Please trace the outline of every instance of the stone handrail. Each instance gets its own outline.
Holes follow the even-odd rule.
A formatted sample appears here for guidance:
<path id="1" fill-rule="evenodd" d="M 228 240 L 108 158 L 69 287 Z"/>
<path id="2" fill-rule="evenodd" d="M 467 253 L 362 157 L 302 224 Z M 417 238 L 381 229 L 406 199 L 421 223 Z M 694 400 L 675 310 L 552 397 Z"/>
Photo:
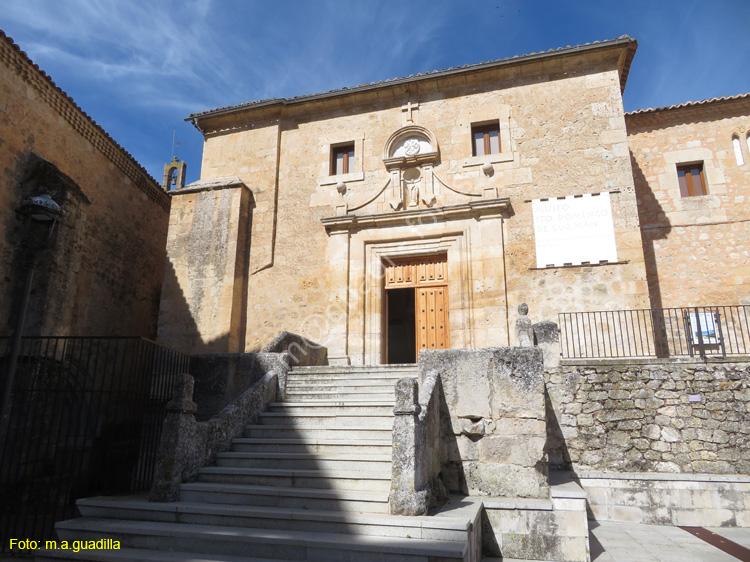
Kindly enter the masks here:
<path id="1" fill-rule="evenodd" d="M 265 358 L 269 369 L 262 378 L 210 419 L 204 422 L 197 422 L 194 415 L 197 409 L 196 403 L 192 401 L 194 380 L 190 374 L 180 374 L 174 388 L 173 398 L 167 405 L 167 414 L 163 427 L 149 500 L 157 502 L 178 501 L 181 482 L 194 478 L 199 468 L 212 464 L 217 453 L 228 449 L 232 440 L 241 434 L 245 425 L 257 421 L 259 414 L 265 410 L 269 404 L 281 397 L 281 381 L 285 379 L 289 369 L 288 358 L 283 354 L 267 354 Z"/>
<path id="2" fill-rule="evenodd" d="M 439 477 L 442 460 L 442 446 L 440 408 L 440 375 L 435 372 L 429 372 L 424 378 L 421 393 L 417 380 L 413 378 L 404 378 L 398 381 L 395 388 L 396 400 L 394 409 L 392 477 L 389 497 L 390 513 L 397 515 L 423 515 L 427 513 L 430 506 L 436 505 L 446 494 Z"/>

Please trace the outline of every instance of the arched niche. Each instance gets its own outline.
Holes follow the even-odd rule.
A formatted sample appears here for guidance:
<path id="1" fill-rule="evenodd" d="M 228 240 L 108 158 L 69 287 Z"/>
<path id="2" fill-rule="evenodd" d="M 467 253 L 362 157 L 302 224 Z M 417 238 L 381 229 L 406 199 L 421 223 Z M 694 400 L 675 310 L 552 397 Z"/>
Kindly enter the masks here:
<path id="1" fill-rule="evenodd" d="M 435 165 L 439 157 L 439 150 L 436 137 L 429 129 L 416 125 L 409 125 L 398 130 L 391 135 L 384 146 L 383 161 L 388 170 L 409 168 L 426 164 Z"/>

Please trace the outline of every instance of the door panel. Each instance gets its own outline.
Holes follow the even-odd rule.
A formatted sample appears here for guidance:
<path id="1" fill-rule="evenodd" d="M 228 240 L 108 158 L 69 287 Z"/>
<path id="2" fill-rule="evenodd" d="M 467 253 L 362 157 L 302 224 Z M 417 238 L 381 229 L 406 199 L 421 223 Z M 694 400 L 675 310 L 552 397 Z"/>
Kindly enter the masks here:
<path id="1" fill-rule="evenodd" d="M 447 254 L 383 260 L 385 274 L 384 287 L 388 295 L 385 300 L 386 304 L 386 334 L 384 344 L 385 352 L 384 359 L 389 363 L 405 360 L 396 358 L 396 353 L 391 353 L 393 346 L 405 344 L 416 350 L 417 356 L 420 349 L 449 349 L 449 327 L 447 271 Z M 402 324 L 391 318 L 395 314 L 398 318 L 405 317 L 405 311 L 398 311 L 390 307 L 392 302 L 397 306 L 411 306 L 413 331 L 409 342 L 401 341 L 405 334 Z M 396 305 L 396 295 L 402 291 L 411 291 L 412 299 L 409 304 L 402 302 Z M 407 357 L 399 352 L 399 358 Z"/>
<path id="2" fill-rule="evenodd" d="M 410 287 L 426 284 L 444 283 L 447 279 L 447 255 L 442 255 L 425 257 L 391 260 L 384 262 L 385 274 L 385 289 L 399 287 Z"/>
<path id="3" fill-rule="evenodd" d="M 417 336 L 416 346 L 418 354 L 420 349 L 449 349 L 448 309 L 447 294 L 447 286 L 436 286 L 434 287 L 417 287 L 416 310 Z"/>

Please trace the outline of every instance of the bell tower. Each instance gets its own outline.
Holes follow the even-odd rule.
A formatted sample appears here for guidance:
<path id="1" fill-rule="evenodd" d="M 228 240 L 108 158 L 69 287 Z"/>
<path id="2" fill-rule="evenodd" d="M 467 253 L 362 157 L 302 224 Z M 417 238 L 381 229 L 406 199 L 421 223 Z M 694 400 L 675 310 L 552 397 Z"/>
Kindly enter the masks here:
<path id="1" fill-rule="evenodd" d="M 166 191 L 183 188 L 185 185 L 186 163 L 183 161 L 179 161 L 177 157 L 173 157 L 171 162 L 164 165 L 164 174 L 162 184 L 162 188 Z"/>

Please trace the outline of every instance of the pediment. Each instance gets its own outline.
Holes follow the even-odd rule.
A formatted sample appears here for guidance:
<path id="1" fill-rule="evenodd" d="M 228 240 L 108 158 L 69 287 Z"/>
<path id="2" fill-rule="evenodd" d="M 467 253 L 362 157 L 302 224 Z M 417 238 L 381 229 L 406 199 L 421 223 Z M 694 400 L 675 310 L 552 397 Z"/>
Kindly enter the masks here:
<path id="1" fill-rule="evenodd" d="M 416 125 L 409 125 L 398 130 L 391 135 L 385 145 L 383 153 L 383 161 L 387 169 L 403 168 L 428 164 L 435 165 L 439 158 L 439 150 L 436 137 L 429 129 Z"/>

